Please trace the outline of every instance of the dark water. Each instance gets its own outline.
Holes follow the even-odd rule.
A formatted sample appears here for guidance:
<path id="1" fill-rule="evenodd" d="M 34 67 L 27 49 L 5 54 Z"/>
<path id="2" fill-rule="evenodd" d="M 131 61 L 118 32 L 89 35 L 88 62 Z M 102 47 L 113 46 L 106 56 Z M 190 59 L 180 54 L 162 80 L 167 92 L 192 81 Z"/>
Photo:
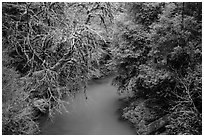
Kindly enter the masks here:
<path id="1" fill-rule="evenodd" d="M 119 120 L 119 114 L 116 112 L 120 105 L 119 99 L 119 95 L 118 95 L 115 87 L 111 86 L 111 78 L 107 78 L 109 79 L 97 80 L 90 83 L 87 89 L 87 95 L 88 99 L 86 101 L 84 94 L 79 94 L 74 100 L 71 105 L 68 106 L 69 113 L 64 113 L 60 115 L 55 116 L 53 122 L 48 121 L 44 123 L 42 130 L 42 134 L 51 135 L 55 134 L 62 135 L 131 135 L 135 134 L 133 129 L 131 128 L 129 124 L 123 121 Z"/>

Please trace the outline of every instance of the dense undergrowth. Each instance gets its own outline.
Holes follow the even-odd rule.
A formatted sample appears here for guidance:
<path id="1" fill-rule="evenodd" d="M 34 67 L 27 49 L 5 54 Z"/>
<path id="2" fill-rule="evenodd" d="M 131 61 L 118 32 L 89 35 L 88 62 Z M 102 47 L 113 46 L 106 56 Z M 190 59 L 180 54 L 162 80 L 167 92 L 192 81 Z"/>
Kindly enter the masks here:
<path id="1" fill-rule="evenodd" d="M 102 3 L 98 2 L 90 3 L 58 3 L 42 2 L 36 3 L 22 2 L 14 3 L 2 3 L 2 97 L 2 134 L 39 134 L 39 116 L 46 114 L 51 118 L 57 112 L 61 113 L 61 109 L 66 109 L 66 104 L 70 104 L 71 100 L 65 101 L 63 100 L 68 97 L 73 99 L 77 93 L 83 92 L 86 97 L 86 87 L 88 80 L 107 76 L 113 73 L 116 74 L 113 85 L 117 86 L 119 94 L 131 92 L 131 96 L 126 99 L 127 103 L 126 107 L 122 109 L 122 117 L 130 122 L 135 127 L 138 134 L 160 134 L 165 132 L 165 134 L 201 134 L 202 128 L 202 18 L 202 3 Z M 156 123 L 152 131 L 151 123 Z M 163 120 L 162 124 L 157 123 L 158 120 Z"/>
<path id="2" fill-rule="evenodd" d="M 165 130 L 165 134 L 202 134 L 202 77 L 201 73 L 202 69 L 201 65 L 202 59 L 202 41 L 201 43 L 202 35 L 201 27 L 202 21 L 202 14 L 201 16 L 202 7 L 201 3 L 135 3 L 131 4 L 127 4 L 129 10 L 125 20 L 118 20 L 118 33 L 115 34 L 116 40 L 113 50 L 114 58 L 113 65 L 114 63 L 118 73 L 113 82 L 113 84 L 117 86 L 120 93 L 132 92 L 133 93 L 128 102 L 130 103 L 123 110 L 123 118 L 131 122 L 135 127 L 138 134 L 150 134 L 156 130 L 159 130 L 160 126 L 164 126 Z M 150 123 L 168 114 L 169 116 L 166 123 L 161 121 L 159 122 L 165 125 L 154 125 L 159 127 L 152 129 Z M 143 101 L 137 102 L 138 98 Z"/>
<path id="3" fill-rule="evenodd" d="M 56 112 L 61 113 L 61 109 L 66 109 L 66 105 L 69 104 L 78 92 L 83 92 L 86 97 L 86 87 L 88 80 L 94 77 L 99 77 L 101 74 L 99 61 L 106 57 L 107 51 L 105 50 L 109 39 L 107 30 L 109 27 L 113 17 L 112 18 L 111 3 L 63 3 L 41 2 L 29 3 L 31 2 L 12 2 L 8 3 L 6 2 L 2 4 L 2 26 L 3 74 L 3 88 L 2 92 L 3 96 L 3 101 L 2 105 L 3 109 L 2 114 L 3 118 L 2 125 L 3 134 L 39 134 L 39 117 L 44 114 L 48 114 L 48 116 L 52 118 Z M 68 101 L 63 100 L 68 97 Z"/>

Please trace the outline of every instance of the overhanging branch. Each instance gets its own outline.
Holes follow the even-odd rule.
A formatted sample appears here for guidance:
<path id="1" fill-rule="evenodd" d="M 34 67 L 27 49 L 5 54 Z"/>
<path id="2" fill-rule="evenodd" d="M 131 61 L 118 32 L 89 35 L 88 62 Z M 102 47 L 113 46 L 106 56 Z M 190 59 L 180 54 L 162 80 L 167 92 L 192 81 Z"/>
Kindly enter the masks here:
<path id="1" fill-rule="evenodd" d="M 72 54 L 73 56 L 73 51 L 69 51 L 71 52 L 66 53 L 55 65 L 50 68 L 50 70 L 54 71 L 58 71 L 61 67 L 63 67 L 64 64 L 71 60 Z"/>

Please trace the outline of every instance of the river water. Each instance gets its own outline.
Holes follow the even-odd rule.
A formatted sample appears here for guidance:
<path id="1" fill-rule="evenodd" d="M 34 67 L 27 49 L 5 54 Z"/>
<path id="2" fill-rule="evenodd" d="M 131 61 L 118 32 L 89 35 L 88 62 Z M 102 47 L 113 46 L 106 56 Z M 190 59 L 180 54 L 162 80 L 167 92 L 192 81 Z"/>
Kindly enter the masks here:
<path id="1" fill-rule="evenodd" d="M 119 115 L 117 112 L 117 110 L 120 106 L 119 96 L 115 87 L 111 85 L 111 78 L 105 78 L 107 79 L 98 80 L 90 82 L 87 88 L 87 96 L 88 98 L 87 101 L 84 94 L 78 94 L 72 103 L 68 107 L 69 113 L 64 112 L 61 114 L 55 116 L 52 122 L 48 121 L 44 122 L 42 129 L 42 134 L 45 135 L 131 135 L 135 134 L 134 129 L 130 127 L 130 126 L 127 122 L 119 120 Z"/>

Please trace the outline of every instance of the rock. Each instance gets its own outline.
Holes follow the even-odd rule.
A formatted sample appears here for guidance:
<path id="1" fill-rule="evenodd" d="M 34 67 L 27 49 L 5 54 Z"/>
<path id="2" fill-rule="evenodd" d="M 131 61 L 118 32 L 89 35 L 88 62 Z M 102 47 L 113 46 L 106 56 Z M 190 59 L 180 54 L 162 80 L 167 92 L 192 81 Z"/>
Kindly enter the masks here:
<path id="1" fill-rule="evenodd" d="M 166 125 L 167 125 L 170 119 L 170 115 L 166 115 L 162 117 L 157 120 L 156 120 L 148 125 L 146 126 L 143 125 L 142 127 L 140 124 L 140 127 L 138 131 L 138 133 L 143 135 L 147 135 L 151 134 L 155 132 Z"/>

